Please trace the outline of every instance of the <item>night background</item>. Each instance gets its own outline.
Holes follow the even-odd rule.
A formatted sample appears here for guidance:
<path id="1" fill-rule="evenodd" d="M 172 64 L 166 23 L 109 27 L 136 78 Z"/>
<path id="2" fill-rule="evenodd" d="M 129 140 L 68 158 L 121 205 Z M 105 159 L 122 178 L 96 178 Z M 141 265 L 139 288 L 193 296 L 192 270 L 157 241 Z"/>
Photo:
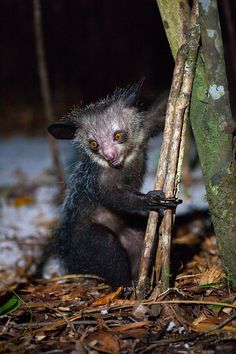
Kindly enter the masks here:
<path id="1" fill-rule="evenodd" d="M 154 302 L 136 302 L 136 294 L 128 288 L 120 288 L 115 292 L 100 280 L 86 274 L 63 274 L 53 258 L 56 252 L 52 251 L 41 278 L 36 276 L 36 269 L 43 259 L 45 249 L 59 224 L 67 179 L 77 162 L 76 153 L 70 141 L 53 141 L 56 145 L 50 145 L 50 138 L 47 134 L 48 121 L 41 91 L 37 60 L 33 10 L 33 0 L 1 0 L 0 5 L 0 41 L 1 45 L 0 66 L 0 240 L 0 352 L 14 354 L 69 353 L 187 353 L 192 348 L 194 353 L 235 353 L 236 343 L 235 301 L 236 292 L 230 289 L 230 278 L 222 266 L 220 254 L 209 212 L 202 172 L 192 134 L 188 135 L 179 197 L 184 202 L 177 207 L 171 252 L 171 276 L 174 286 L 161 294 L 156 293 Z M 54 119 L 59 120 L 75 106 L 83 106 L 113 93 L 116 87 L 123 88 L 146 77 L 141 91 L 140 100 L 144 109 L 150 107 L 157 97 L 170 88 L 174 64 L 157 5 L 156 0 L 40 0 L 45 54 Z M 218 4 L 222 33 L 232 112 L 236 118 L 236 0 L 220 0 Z M 160 133 L 149 141 L 148 149 L 147 170 L 141 192 L 146 193 L 153 189 L 163 135 Z M 177 302 L 162 306 L 156 302 L 172 299 Z M 55 155 L 59 158 L 59 169 L 55 162 Z M 136 241 L 131 238 L 135 249 Z M 51 153 L 55 146 L 56 154 Z"/>
<path id="2" fill-rule="evenodd" d="M 42 9 L 43 29 L 47 64 L 55 117 L 60 118 L 74 105 L 85 104 L 113 92 L 115 86 L 124 87 L 138 80 L 144 75 L 146 79 L 141 96 L 141 100 L 148 105 L 165 89 L 170 86 L 173 67 L 173 61 L 155 0 L 122 1 L 86 0 L 62 0 L 52 1 L 42 0 Z M 0 65 L 1 69 L 0 95 L 1 99 L 1 134 L 8 134 L 14 132 L 27 134 L 44 133 L 46 123 L 44 116 L 38 78 L 33 19 L 33 6 L 31 0 L 1 0 L 1 7 L 0 35 L 1 47 Z M 219 5 L 224 43 L 231 98 L 234 96 L 235 88 L 234 71 L 236 58 L 231 56 L 236 44 L 229 41 L 233 38 L 233 29 L 229 27 L 234 23 L 236 5 L 234 1 L 220 1 Z M 227 11 L 231 14 L 231 24 L 227 18 Z"/>

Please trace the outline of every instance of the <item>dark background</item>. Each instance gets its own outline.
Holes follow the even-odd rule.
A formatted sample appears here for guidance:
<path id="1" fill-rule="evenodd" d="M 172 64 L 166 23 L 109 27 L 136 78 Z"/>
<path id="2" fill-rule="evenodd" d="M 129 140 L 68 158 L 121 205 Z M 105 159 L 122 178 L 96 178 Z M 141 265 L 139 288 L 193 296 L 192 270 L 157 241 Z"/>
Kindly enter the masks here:
<path id="1" fill-rule="evenodd" d="M 65 114 L 73 105 L 84 104 L 111 93 L 116 86 L 123 87 L 138 80 L 144 75 L 146 79 L 141 98 L 144 103 L 149 104 L 154 100 L 157 95 L 170 86 L 173 67 L 173 61 L 155 0 L 41 0 L 45 46 L 49 77 L 55 115 L 59 118 Z M 42 101 L 39 86 L 35 48 L 32 0 L 2 0 L 0 6 L 0 40 L 1 44 L 0 67 L 1 72 L 0 95 L 1 134 L 8 135 L 14 132 L 28 134 L 44 133 L 46 122 L 42 107 Z M 235 111 L 233 98 L 236 92 L 235 83 L 235 49 L 234 24 L 236 5 L 234 0 L 219 1 L 219 8 L 225 49 L 226 61 L 233 112 Z M 231 26 L 227 13 L 231 18 Z"/>

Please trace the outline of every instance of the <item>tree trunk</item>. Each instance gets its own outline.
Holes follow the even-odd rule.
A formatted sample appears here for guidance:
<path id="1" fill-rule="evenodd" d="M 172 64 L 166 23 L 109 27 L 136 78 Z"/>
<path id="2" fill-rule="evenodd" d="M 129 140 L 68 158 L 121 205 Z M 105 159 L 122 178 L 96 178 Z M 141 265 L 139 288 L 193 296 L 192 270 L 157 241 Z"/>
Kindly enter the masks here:
<path id="1" fill-rule="evenodd" d="M 188 0 L 156 0 L 158 5 L 159 10 L 162 18 L 163 25 L 165 29 L 167 37 L 173 57 L 175 58 L 180 47 L 186 41 L 188 34 L 189 28 L 190 12 L 190 8 L 188 4 Z"/>
<path id="2" fill-rule="evenodd" d="M 201 31 L 202 47 L 198 55 L 196 74 L 193 88 L 190 112 L 190 118 L 204 177 L 210 211 L 223 262 L 228 272 L 231 277 L 233 286 L 236 287 L 236 270 L 235 266 L 236 254 L 236 177 L 235 142 L 233 139 L 233 125 L 228 94 L 227 80 L 225 70 L 221 33 L 216 0 L 200 0 L 199 2 L 201 13 Z M 186 39 L 185 32 L 177 36 L 170 23 L 185 23 L 188 15 L 188 9 L 184 15 L 179 9 L 183 7 L 183 0 L 174 0 L 172 6 L 168 8 L 168 1 L 164 0 L 157 0 L 165 29 L 174 56 L 176 51 L 176 42 L 177 40 L 179 48 Z M 177 32 L 185 27 L 178 25 Z M 175 37 L 175 42 L 171 39 Z"/>
<path id="3" fill-rule="evenodd" d="M 234 153 L 233 132 L 233 124 L 230 107 L 224 60 L 221 32 L 216 0 L 207 3 L 200 0 L 202 49 L 199 54 L 196 74 L 194 83 L 190 114 L 190 118 L 202 168 L 205 182 L 209 207 L 224 265 L 232 279 L 234 287 L 236 286 L 236 270 L 235 266 L 236 256 L 236 166 Z"/>

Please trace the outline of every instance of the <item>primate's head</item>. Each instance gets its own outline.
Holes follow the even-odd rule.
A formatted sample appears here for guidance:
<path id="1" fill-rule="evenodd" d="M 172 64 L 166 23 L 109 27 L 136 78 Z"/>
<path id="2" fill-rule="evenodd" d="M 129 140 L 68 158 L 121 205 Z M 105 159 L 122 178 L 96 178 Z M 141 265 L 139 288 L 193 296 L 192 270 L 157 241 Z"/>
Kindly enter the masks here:
<path id="1" fill-rule="evenodd" d="M 144 116 L 135 105 L 137 101 L 139 93 L 143 80 L 125 90 L 116 90 L 113 95 L 97 102 L 89 105 L 82 109 L 78 108 L 73 109 L 67 117 L 63 121 L 52 124 L 48 127 L 48 132 L 58 139 L 73 139 L 75 143 L 80 145 L 83 149 L 91 158 L 102 166 L 118 168 L 126 165 L 136 157 L 140 148 L 146 137 L 143 127 L 143 120 Z"/>

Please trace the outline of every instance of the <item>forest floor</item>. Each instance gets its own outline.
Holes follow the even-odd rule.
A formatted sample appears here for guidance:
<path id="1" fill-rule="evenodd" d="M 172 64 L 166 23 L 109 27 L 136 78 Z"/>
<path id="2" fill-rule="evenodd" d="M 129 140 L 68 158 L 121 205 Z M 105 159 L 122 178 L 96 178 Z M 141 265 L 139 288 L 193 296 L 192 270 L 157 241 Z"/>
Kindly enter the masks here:
<path id="1" fill-rule="evenodd" d="M 58 187 L 55 182 L 46 140 L 42 138 L 30 138 L 14 137 L 0 141 L 1 154 L 0 159 L 0 190 L 1 194 L 0 215 L 0 239 L 1 243 L 0 262 L 0 353 L 9 353 L 142 353 L 234 353 L 236 349 L 236 311 L 235 292 L 230 290 L 229 282 L 222 269 L 215 237 L 207 210 L 202 179 L 198 169 L 191 176 L 191 182 L 188 187 L 182 188 L 181 197 L 185 202 L 178 209 L 173 246 L 172 266 L 173 278 L 173 287 L 164 293 L 156 292 L 145 300 L 137 300 L 134 288 L 119 288 L 114 292 L 103 282 L 95 277 L 84 275 L 65 275 L 57 276 L 52 268 L 46 279 L 36 279 L 32 277 L 36 265 L 39 261 L 43 248 L 57 222 L 61 208 L 57 201 Z M 146 191 L 152 189 L 156 156 L 152 155 L 149 171 L 144 187 Z M 63 163 L 67 165 L 70 158 L 70 147 L 62 143 Z"/>

